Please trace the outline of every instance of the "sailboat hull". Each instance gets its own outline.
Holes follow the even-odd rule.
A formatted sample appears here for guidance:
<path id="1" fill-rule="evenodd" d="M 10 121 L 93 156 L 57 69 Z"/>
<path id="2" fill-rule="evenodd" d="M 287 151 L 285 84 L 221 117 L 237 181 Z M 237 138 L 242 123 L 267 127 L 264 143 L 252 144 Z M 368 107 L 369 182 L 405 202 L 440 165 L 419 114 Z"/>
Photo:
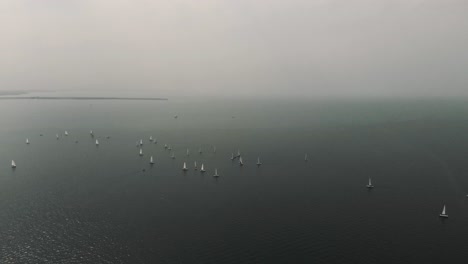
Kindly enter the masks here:
<path id="1" fill-rule="evenodd" d="M 448 218 L 448 215 L 442 214 L 440 214 L 439 217 L 446 218 Z"/>
<path id="2" fill-rule="evenodd" d="M 366 185 L 366 187 L 370 189 L 375 187 L 372 185 Z"/>

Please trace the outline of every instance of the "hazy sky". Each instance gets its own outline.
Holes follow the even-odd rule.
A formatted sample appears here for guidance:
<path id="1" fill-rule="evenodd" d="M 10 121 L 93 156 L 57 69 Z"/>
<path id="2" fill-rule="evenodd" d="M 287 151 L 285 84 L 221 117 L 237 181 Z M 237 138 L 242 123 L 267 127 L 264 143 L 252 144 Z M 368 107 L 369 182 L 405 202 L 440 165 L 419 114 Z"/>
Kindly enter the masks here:
<path id="1" fill-rule="evenodd" d="M 0 0 L 0 90 L 40 89 L 63 90 L 89 89 L 152 91 L 158 96 L 185 95 L 280 95 L 303 96 L 354 95 L 468 95 L 468 0 L 213 0 Z"/>

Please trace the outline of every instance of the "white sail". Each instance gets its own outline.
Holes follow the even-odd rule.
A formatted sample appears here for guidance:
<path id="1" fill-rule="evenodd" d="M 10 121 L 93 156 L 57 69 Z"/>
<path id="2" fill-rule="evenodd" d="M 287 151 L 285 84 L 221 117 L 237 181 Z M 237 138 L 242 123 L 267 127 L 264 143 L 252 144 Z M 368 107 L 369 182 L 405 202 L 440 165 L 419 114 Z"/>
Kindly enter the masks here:
<path id="1" fill-rule="evenodd" d="M 140 143 L 139 143 L 141 147 L 143 145 L 143 141 L 144 140 L 140 139 Z"/>
<path id="2" fill-rule="evenodd" d="M 368 185 L 371 186 L 372 186 L 371 179 L 372 178 L 369 178 L 369 182 Z"/>
<path id="3" fill-rule="evenodd" d="M 231 160 L 234 160 L 234 153 L 232 153 L 231 158 Z"/>
<path id="4" fill-rule="evenodd" d="M 153 156 L 151 156 L 150 159 L 150 164 L 154 164 Z"/>
<path id="5" fill-rule="evenodd" d="M 205 172 L 204 165 L 203 163 L 201 166 L 201 167 L 200 171 L 203 172 Z"/>
<path id="6" fill-rule="evenodd" d="M 153 141 L 153 137 L 151 135 L 149 138 L 150 141 Z"/>
<path id="7" fill-rule="evenodd" d="M 215 172 L 213 176 L 215 177 L 219 177 L 217 170 L 216 168 L 215 171 Z"/>
<path id="8" fill-rule="evenodd" d="M 189 155 L 189 149 L 187 147 L 186 154 L 188 157 Z"/>
<path id="9" fill-rule="evenodd" d="M 93 135 L 93 130 L 90 130 L 90 135 Z"/>
<path id="10" fill-rule="evenodd" d="M 187 171 L 186 163 L 187 162 L 184 162 L 183 167 L 184 172 L 186 169 Z"/>
<path id="11" fill-rule="evenodd" d="M 59 139 L 59 135 L 57 134 L 56 133 L 56 138 Z"/>
<path id="12" fill-rule="evenodd" d="M 27 137 L 26 141 L 26 144 L 29 144 L 29 139 Z"/>
<path id="13" fill-rule="evenodd" d="M 68 136 L 68 132 L 66 130 L 64 134 L 66 135 L 64 136 Z"/>
<path id="14" fill-rule="evenodd" d="M 258 156 L 257 165 L 261 165 L 260 158 Z"/>
<path id="15" fill-rule="evenodd" d="M 196 171 L 197 169 L 197 163 L 198 162 L 194 161 L 194 167 Z"/>
<path id="16" fill-rule="evenodd" d="M 16 168 L 16 164 L 14 160 L 11 161 L 11 166 L 12 168 Z"/>
<path id="17" fill-rule="evenodd" d="M 240 155 L 240 150 L 238 150 L 237 155 L 239 158 L 241 154 Z"/>
<path id="18" fill-rule="evenodd" d="M 443 215 L 446 215 L 446 207 L 444 204 L 443 209 L 441 214 Z"/>
<path id="19" fill-rule="evenodd" d="M 99 145 L 99 140 L 98 142 L 97 138 L 95 144 L 98 145 Z"/>
<path id="20" fill-rule="evenodd" d="M 239 157 L 239 163 L 242 167 L 243 163 L 242 157 Z"/>
<path id="21" fill-rule="evenodd" d="M 141 148 L 140 147 L 139 155 L 142 156 L 143 154 L 143 152 Z"/>

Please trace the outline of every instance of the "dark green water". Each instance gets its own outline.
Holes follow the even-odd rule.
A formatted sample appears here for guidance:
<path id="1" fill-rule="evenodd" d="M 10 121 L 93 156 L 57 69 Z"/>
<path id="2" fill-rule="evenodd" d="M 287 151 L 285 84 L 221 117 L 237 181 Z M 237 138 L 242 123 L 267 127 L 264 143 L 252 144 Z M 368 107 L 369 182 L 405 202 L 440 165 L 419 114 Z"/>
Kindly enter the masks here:
<path id="1" fill-rule="evenodd" d="M 0 107 L 0 263 L 371 263 L 464 263 L 468 257 L 468 111 L 468 102 L 461 100 L 331 100 L 327 101 L 176 99 L 167 101 L 110 101 L 2 100 Z M 246 165 L 241 167 L 229 158 L 238 148 Z M 204 175 L 192 169 L 193 160 L 205 164 L 207 171 Z M 438 216 L 445 203 L 450 217 L 443 222 Z M 144 157 L 139 157 L 136 141 L 143 138 Z M 165 142 L 173 147 L 176 159 L 169 159 L 170 152 L 163 148 Z M 376 187 L 369 192 L 365 187 L 369 176 Z M 185 174 L 181 169 L 185 160 L 191 168 Z M 13 158 L 19 166 L 13 171 L 9 165 Z M 217 167 L 221 177 L 217 180 L 211 176 Z M 154 155 L 156 165 L 149 166 L 149 155 Z M 263 165 L 259 168 L 254 164 L 260 155 Z M 148 139 L 151 135 L 157 139 L 158 144 L 151 144 Z M 96 133 L 94 139 L 88 134 L 91 129 Z M 304 163 L 304 153 L 308 153 L 309 161 Z M 96 137 L 101 142 L 98 148 L 94 143 Z M 189 157 L 184 156 L 187 148 L 191 150 Z M 66 129 L 70 136 L 62 135 Z M 27 137 L 31 145 L 24 144 Z"/>

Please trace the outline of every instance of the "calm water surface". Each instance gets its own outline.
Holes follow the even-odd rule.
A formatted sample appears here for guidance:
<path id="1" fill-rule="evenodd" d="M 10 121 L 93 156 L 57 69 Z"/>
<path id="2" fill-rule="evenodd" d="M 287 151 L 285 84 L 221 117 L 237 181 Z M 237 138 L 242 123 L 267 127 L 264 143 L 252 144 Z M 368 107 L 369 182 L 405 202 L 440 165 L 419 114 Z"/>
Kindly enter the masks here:
<path id="1" fill-rule="evenodd" d="M 316 101 L 205 99 L 174 99 L 167 101 L 70 101 L 40 100 L 0 101 L 0 263 L 326 263 L 464 263 L 468 257 L 468 121 L 468 102 L 460 100 L 380 100 Z M 239 148 L 246 166 L 241 167 L 229 157 Z M 437 217 L 445 203 L 450 218 L 443 221 Z M 194 161 L 204 163 L 207 173 L 192 170 Z M 142 138 L 144 156 L 140 157 L 135 143 Z M 177 158 L 172 160 L 164 144 L 171 145 Z M 369 192 L 365 187 L 369 176 L 376 187 Z M 13 171 L 9 165 L 13 158 L 19 166 Z M 189 166 L 189 172 L 181 171 L 184 160 Z M 215 167 L 221 176 L 218 180 L 212 177 Z M 154 155 L 156 164 L 150 167 L 149 156 Z M 255 164 L 259 155 L 263 164 L 259 169 Z M 153 145 L 148 139 L 151 135 L 159 142 Z M 96 133 L 94 139 L 88 134 L 91 129 Z M 94 143 L 96 137 L 101 142 L 98 148 Z M 304 161 L 304 153 L 308 153 L 309 161 Z M 188 147 L 191 156 L 184 155 Z M 31 145 L 24 144 L 27 137 Z"/>

